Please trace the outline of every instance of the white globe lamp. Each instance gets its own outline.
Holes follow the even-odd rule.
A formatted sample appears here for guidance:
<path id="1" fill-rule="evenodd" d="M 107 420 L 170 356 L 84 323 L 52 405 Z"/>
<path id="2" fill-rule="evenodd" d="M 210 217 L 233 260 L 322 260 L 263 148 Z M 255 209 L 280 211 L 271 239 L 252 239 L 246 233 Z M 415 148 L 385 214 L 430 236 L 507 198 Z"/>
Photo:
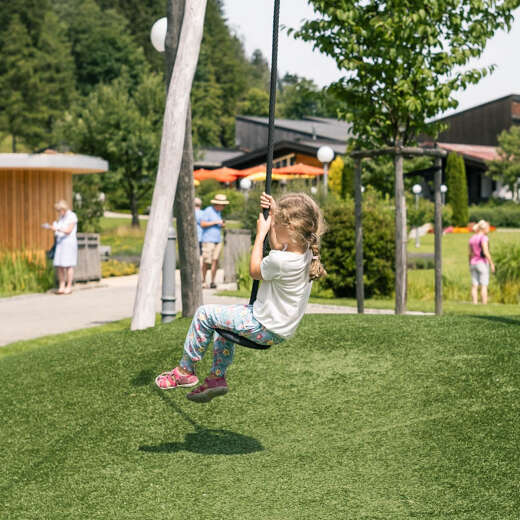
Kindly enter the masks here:
<path id="1" fill-rule="evenodd" d="M 164 17 L 157 20 L 152 26 L 150 36 L 151 42 L 154 48 L 159 52 L 165 52 L 165 41 L 167 30 L 167 19 L 168 18 Z"/>
<path id="2" fill-rule="evenodd" d="M 252 184 L 252 182 L 250 179 L 246 178 L 242 178 L 240 182 L 240 188 L 245 191 L 247 191 L 251 188 Z"/>
<path id="3" fill-rule="evenodd" d="M 328 146 L 322 146 L 318 149 L 317 156 L 318 160 L 323 163 L 326 164 L 330 163 L 333 160 L 334 156 L 334 152 L 332 148 Z"/>
<path id="4" fill-rule="evenodd" d="M 334 156 L 334 152 L 332 148 L 326 145 L 322 146 L 318 149 L 317 156 L 318 160 L 323 163 L 324 172 L 323 179 L 324 188 L 324 193 L 327 194 L 328 190 L 328 167 L 329 163 L 333 160 Z"/>
<path id="5" fill-rule="evenodd" d="M 414 186 L 413 184 L 412 190 L 415 195 L 419 195 L 422 191 L 422 188 L 420 184 L 415 184 Z"/>

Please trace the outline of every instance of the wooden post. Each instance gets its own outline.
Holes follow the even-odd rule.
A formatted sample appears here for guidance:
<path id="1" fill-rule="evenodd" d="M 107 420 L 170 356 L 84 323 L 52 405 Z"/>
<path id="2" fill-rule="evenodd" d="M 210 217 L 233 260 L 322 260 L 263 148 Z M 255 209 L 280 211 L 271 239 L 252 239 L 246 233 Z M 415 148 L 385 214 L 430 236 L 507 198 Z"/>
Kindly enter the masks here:
<path id="1" fill-rule="evenodd" d="M 194 210 L 193 160 L 191 107 L 188 106 L 183 154 L 174 204 L 174 213 L 176 220 L 177 236 L 180 266 L 182 306 L 182 317 L 192 317 L 197 309 L 203 303 L 199 251 Z M 177 53 L 184 14 L 186 0 L 167 0 L 167 10 L 168 28 L 165 40 L 165 69 L 166 91 L 168 89 Z"/>
<path id="2" fill-rule="evenodd" d="M 171 219 L 173 204 L 182 157 L 185 138 L 186 120 L 192 83 L 197 63 L 202 37 L 206 0 L 192 0 L 186 5 L 175 64 L 167 95 L 162 134 L 158 171 L 152 199 L 152 204 L 143 247 L 131 329 L 137 330 L 155 326 L 155 307 L 160 288 L 161 271 L 167 239 L 167 232 Z"/>
<path id="3" fill-rule="evenodd" d="M 397 150 L 394 158 L 395 174 L 395 272 L 395 314 L 404 314 L 406 311 L 406 287 L 407 283 L 406 278 L 406 248 L 407 244 L 406 221 L 406 206 L 404 192 L 403 165 L 403 154 Z"/>
<path id="4" fill-rule="evenodd" d="M 434 220 L 435 242 L 434 250 L 435 264 L 435 315 L 442 315 L 442 229 L 442 207 L 441 194 L 442 172 L 442 158 L 435 158 L 435 167 L 436 167 L 434 179 L 434 197 L 435 213 Z"/>
<path id="5" fill-rule="evenodd" d="M 355 159 L 355 248 L 356 270 L 356 288 L 357 310 L 360 314 L 364 313 L 364 296 L 363 263 L 363 241 L 362 218 L 362 197 L 361 174 L 361 159 Z"/>

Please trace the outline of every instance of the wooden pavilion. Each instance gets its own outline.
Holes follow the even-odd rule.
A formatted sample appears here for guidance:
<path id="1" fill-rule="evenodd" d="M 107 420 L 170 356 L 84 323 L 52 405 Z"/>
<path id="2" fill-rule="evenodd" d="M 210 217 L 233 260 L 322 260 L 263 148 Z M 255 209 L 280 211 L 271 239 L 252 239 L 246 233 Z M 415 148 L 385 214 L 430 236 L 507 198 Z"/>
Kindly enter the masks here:
<path id="1" fill-rule="evenodd" d="M 19 250 L 23 249 L 30 250 L 49 249 L 53 241 L 52 233 L 42 228 L 42 224 L 46 222 L 50 223 L 56 219 L 54 203 L 61 199 L 66 200 L 72 208 L 72 174 L 90 174 L 108 171 L 108 162 L 99 158 L 82 155 L 57 153 L 48 151 L 40 154 L 0 154 L 0 249 Z"/>

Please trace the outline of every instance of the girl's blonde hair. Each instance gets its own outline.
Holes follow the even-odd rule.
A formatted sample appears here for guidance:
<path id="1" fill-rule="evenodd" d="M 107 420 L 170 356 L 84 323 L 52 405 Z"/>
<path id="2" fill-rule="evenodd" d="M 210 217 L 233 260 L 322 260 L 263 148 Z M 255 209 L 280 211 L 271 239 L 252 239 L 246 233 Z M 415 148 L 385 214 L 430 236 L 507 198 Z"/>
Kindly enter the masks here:
<path id="1" fill-rule="evenodd" d="M 286 226 L 290 231 L 294 241 L 304 249 L 308 248 L 312 253 L 312 260 L 309 273 L 310 280 L 319 279 L 327 274 L 320 260 L 320 237 L 325 231 L 325 226 L 323 216 L 321 210 L 311 197 L 303 193 L 290 193 L 281 197 L 277 205 L 277 210 L 275 216 L 276 223 Z"/>
<path id="2" fill-rule="evenodd" d="M 69 209 L 69 205 L 68 204 L 64 199 L 60 200 L 54 204 L 54 208 L 59 211 L 59 210 L 63 210 L 67 211 Z"/>
<path id="3" fill-rule="evenodd" d="M 481 220 L 473 226 L 473 232 L 477 233 L 476 232 L 489 230 L 489 223 L 484 220 Z"/>

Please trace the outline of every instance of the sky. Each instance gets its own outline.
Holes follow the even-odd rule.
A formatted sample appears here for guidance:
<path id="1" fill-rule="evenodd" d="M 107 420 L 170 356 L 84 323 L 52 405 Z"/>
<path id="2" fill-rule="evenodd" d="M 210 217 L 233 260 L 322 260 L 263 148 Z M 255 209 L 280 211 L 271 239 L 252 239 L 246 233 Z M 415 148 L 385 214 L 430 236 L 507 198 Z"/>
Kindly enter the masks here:
<path id="1" fill-rule="evenodd" d="M 520 8 L 515 13 L 515 20 L 509 33 L 499 32 L 490 40 L 482 57 L 471 66 L 484 66 L 495 64 L 496 68 L 493 74 L 484 78 L 476 85 L 472 85 L 465 90 L 456 94 L 459 105 L 456 112 L 511 94 L 520 94 L 520 68 L 519 64 L 520 42 Z M 274 0 L 224 0 L 224 12 L 230 26 L 235 33 L 242 40 L 248 57 L 256 49 L 261 49 L 264 55 L 271 61 L 272 20 Z M 282 31 L 279 37 L 278 69 L 281 76 L 287 72 L 313 79 L 320 86 L 325 86 L 342 76 L 335 64 L 334 60 L 313 50 L 312 44 L 296 40 Z M 305 0 L 281 0 L 280 9 L 280 25 L 297 28 L 301 25 L 301 20 L 313 18 L 313 10 Z"/>

